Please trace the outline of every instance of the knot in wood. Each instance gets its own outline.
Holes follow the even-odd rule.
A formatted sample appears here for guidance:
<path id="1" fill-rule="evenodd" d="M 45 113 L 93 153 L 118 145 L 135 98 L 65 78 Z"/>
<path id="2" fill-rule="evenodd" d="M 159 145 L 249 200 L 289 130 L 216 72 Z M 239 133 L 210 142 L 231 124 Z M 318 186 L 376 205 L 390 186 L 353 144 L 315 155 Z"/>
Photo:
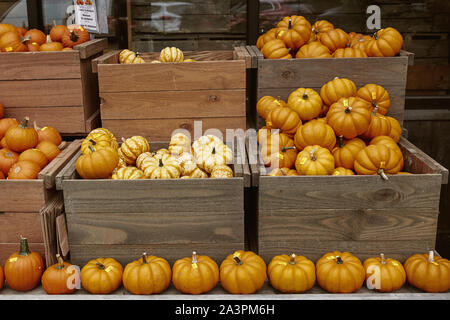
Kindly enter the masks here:
<path id="1" fill-rule="evenodd" d="M 290 79 L 292 74 L 292 72 L 288 70 L 284 71 L 283 71 L 281 75 L 282 77 L 282 78 L 286 79 Z"/>
<path id="2" fill-rule="evenodd" d="M 210 97 L 209 95 L 209 101 L 211 102 L 215 102 L 219 101 L 219 97 L 215 95 L 211 95 Z"/>
<path id="3" fill-rule="evenodd" d="M 401 196 L 396 190 L 385 188 L 386 189 L 381 189 L 376 191 L 373 195 L 373 200 L 376 201 L 391 202 L 399 200 L 401 197 Z"/>
<path id="4" fill-rule="evenodd" d="M 179 127 L 183 129 L 190 130 L 191 130 L 191 125 L 188 123 L 182 123 Z"/>

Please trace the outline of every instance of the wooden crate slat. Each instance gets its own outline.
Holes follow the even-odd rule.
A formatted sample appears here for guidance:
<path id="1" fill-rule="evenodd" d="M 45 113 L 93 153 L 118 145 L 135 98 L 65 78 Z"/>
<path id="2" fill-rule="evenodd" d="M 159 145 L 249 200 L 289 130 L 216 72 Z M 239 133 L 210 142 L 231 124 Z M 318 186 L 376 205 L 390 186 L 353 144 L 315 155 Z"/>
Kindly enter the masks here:
<path id="1" fill-rule="evenodd" d="M 102 119 L 102 125 L 112 131 L 115 136 L 120 137 L 129 137 L 135 135 L 141 135 L 153 141 L 168 141 L 175 129 L 187 129 L 192 135 L 194 132 L 194 121 L 202 121 L 202 135 L 205 130 L 212 128 L 220 130 L 225 135 L 225 129 L 246 129 L 246 117 L 230 117 L 228 118 L 204 118 L 190 119 L 192 118 L 176 119 L 138 120 L 116 120 Z"/>
<path id="2" fill-rule="evenodd" d="M 74 46 L 74 50 L 79 51 L 80 58 L 83 59 L 87 59 L 100 53 L 101 53 L 108 48 L 108 41 L 105 37 L 100 39 L 94 39 L 90 41 Z"/>
<path id="3" fill-rule="evenodd" d="M 30 212 L 26 213 L 18 212 L 0 212 L 0 243 L 12 243 L 19 242 L 21 236 L 26 237 L 29 242 L 38 243 L 42 243 L 44 242 L 39 212 Z M 0 259 L 0 265 L 2 262 Z"/>
<path id="4" fill-rule="evenodd" d="M 2 103 L 6 109 L 21 108 L 61 107 L 68 106 L 83 106 L 82 89 L 82 81 L 79 79 L 47 79 L 45 80 L 29 80 L 7 81 L 0 81 L 0 88 Z M 17 88 L 22 88 L 26 89 L 26 94 L 21 90 Z"/>
<path id="5" fill-rule="evenodd" d="M 70 248 L 71 256 L 71 262 L 78 265 L 84 265 L 95 257 L 108 256 L 113 257 L 124 266 L 128 263 L 141 257 L 143 252 L 158 256 L 163 257 L 172 265 L 177 260 L 184 257 L 188 257 L 192 256 L 192 251 L 196 251 L 199 254 L 209 256 L 219 264 L 225 259 L 227 254 L 231 254 L 237 250 L 244 250 L 244 242 L 224 242 L 219 244 L 201 243 L 183 243 L 167 245 L 168 244 L 149 244 L 127 245 L 85 245 L 71 244 Z"/>
<path id="6" fill-rule="evenodd" d="M 191 0 L 183 2 L 175 3 L 175 5 L 170 6 L 170 13 L 178 15 L 183 14 L 185 15 L 190 14 L 223 14 L 230 13 L 231 4 L 232 0 L 223 0 L 219 1 L 213 0 Z M 153 4 L 156 2 L 162 2 L 159 0 L 131 0 L 132 8 L 132 15 L 133 19 L 147 19 L 153 15 L 151 14 L 157 12 L 162 8 L 157 4 Z M 244 3 L 246 1 L 239 0 Z"/>
<path id="7" fill-rule="evenodd" d="M 87 213 L 67 214 L 67 222 L 70 226 L 69 231 L 70 244 L 121 244 L 125 245 L 136 244 L 181 244 L 212 243 L 218 244 L 229 242 L 235 243 L 244 242 L 244 212 L 226 212 L 211 210 L 206 212 L 202 211 L 190 212 L 186 211 L 180 212 L 165 211 L 148 213 L 133 213 L 124 211 L 120 214 L 114 213 Z"/>
<path id="8" fill-rule="evenodd" d="M 245 88 L 246 83 L 245 76 L 245 61 L 220 61 L 220 63 L 212 61 L 204 61 L 192 63 L 140 64 L 118 65 L 110 65 L 102 64 L 98 65 L 99 71 L 99 84 L 100 92 L 113 92 L 152 91 L 189 90 L 218 89 L 240 89 Z M 122 78 L 120 82 L 115 81 L 118 77 Z"/>
<path id="9" fill-rule="evenodd" d="M 43 180 L 0 180 L 0 194 L 1 212 L 38 212 L 44 205 L 47 199 L 47 193 L 44 187 Z"/>
<path id="10" fill-rule="evenodd" d="M 360 241 L 384 241 L 415 240 L 432 241 L 436 238 L 438 209 L 381 209 L 377 210 L 367 209 L 354 210 L 340 209 L 317 209 L 313 211 L 301 208 L 293 209 L 266 210 L 262 207 L 259 211 L 258 232 L 261 239 L 275 242 L 289 239 L 297 239 L 300 233 L 302 241 L 310 240 Z"/>
<path id="11" fill-rule="evenodd" d="M 80 79 L 80 54 L 75 50 L 74 52 L 30 52 L 7 54 L 0 54 L 0 80 L 6 81 L 17 80 L 60 79 Z"/>
<path id="12" fill-rule="evenodd" d="M 305 209 L 381 209 L 386 207 L 403 209 L 410 208 L 432 208 L 437 210 L 439 206 L 439 198 L 441 186 L 441 174 L 415 174 L 406 176 L 389 176 L 389 181 L 385 181 L 378 176 L 344 176 L 340 177 L 328 176 L 275 177 L 260 177 L 259 188 L 260 192 L 259 203 L 259 208 L 274 210 L 278 208 L 295 209 L 300 205 Z"/>
<path id="13" fill-rule="evenodd" d="M 157 212 L 166 210 L 172 212 L 205 211 L 209 212 L 213 211 L 224 212 L 243 210 L 243 198 L 242 179 L 238 178 L 229 179 L 203 179 L 200 184 L 197 179 L 155 180 L 63 180 L 63 184 L 66 214 L 87 213 L 114 213 L 121 214 L 125 212 Z"/>
<path id="14" fill-rule="evenodd" d="M 240 117 L 245 116 L 245 107 L 246 93 L 244 89 L 235 89 L 233 90 L 206 90 L 182 91 L 131 92 L 129 93 L 120 92 L 114 93 L 101 93 L 102 104 L 101 105 L 101 111 L 102 119 L 182 119 L 195 115 L 195 118 L 214 117 Z M 124 106 L 126 106 L 126 112 L 124 112 Z"/>
<path id="15" fill-rule="evenodd" d="M 403 262 L 410 256 L 419 252 L 427 253 L 430 250 L 434 250 L 435 244 L 435 240 L 431 241 L 413 241 L 409 240 L 405 241 L 347 241 L 325 240 L 315 239 L 317 240 L 279 241 L 265 241 L 260 239 L 259 244 L 259 253 L 264 260 L 268 263 L 273 257 L 281 253 L 288 254 L 295 253 L 298 255 L 303 255 L 315 261 L 317 261 L 324 254 L 333 250 L 346 251 L 350 252 L 363 261 L 369 257 L 378 256 L 382 253 L 387 257 L 393 258 Z"/>
<path id="16" fill-rule="evenodd" d="M 39 127 L 45 125 L 54 127 L 61 133 L 85 133 L 85 126 L 86 126 L 83 113 L 83 107 L 79 106 L 74 107 L 51 107 L 29 108 L 5 108 L 5 117 L 12 117 L 20 120 L 27 116 L 29 117 L 31 122 L 36 121 Z"/>
<path id="17" fill-rule="evenodd" d="M 92 59 L 86 59 L 81 61 L 81 74 L 83 79 L 82 83 L 83 97 L 82 95 L 83 103 L 83 114 L 85 120 L 89 119 L 93 114 L 99 111 L 100 105 L 99 92 L 98 83 L 98 79 L 97 75 L 93 73 L 92 66 Z M 99 57 L 101 54 L 101 52 L 93 55 L 92 58 Z M 85 126 L 85 132 L 90 132 L 90 130 Z"/>

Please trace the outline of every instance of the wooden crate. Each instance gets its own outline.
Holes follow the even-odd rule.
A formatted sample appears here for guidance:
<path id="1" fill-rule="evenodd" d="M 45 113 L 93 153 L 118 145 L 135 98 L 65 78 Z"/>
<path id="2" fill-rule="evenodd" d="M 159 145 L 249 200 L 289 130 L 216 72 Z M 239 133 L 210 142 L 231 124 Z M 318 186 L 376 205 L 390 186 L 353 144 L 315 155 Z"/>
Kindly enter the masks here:
<path id="1" fill-rule="evenodd" d="M 60 132 L 65 135 L 86 133 L 97 127 L 99 115 L 98 83 L 96 75 L 92 73 L 91 60 L 103 54 L 103 50 L 107 48 L 107 39 L 95 39 L 74 47 L 75 51 L 61 52 L 34 52 L 12 53 L 0 53 L 0 102 L 5 106 L 5 117 L 23 118 L 27 116 L 41 126 L 44 124 L 55 127 Z"/>
<path id="2" fill-rule="evenodd" d="M 225 129 L 246 129 L 246 63 L 250 63 L 250 56 L 246 57 L 242 50 L 235 51 L 218 51 L 184 52 L 186 58 L 196 59 L 196 63 L 173 63 L 119 64 L 119 51 L 111 52 L 93 60 L 93 70 L 98 73 L 99 89 L 101 101 L 100 105 L 102 126 L 110 129 L 116 137 L 128 137 L 134 135 L 142 135 L 153 141 L 169 141 L 174 129 L 187 129 L 192 135 L 194 131 L 194 121 L 201 121 L 203 130 L 215 128 L 225 133 Z M 142 58 L 147 61 L 159 60 L 159 53 L 142 53 Z"/>
<path id="3" fill-rule="evenodd" d="M 348 78 L 354 82 L 358 89 L 366 84 L 373 83 L 383 86 L 389 92 L 391 104 L 388 115 L 394 117 L 402 124 L 404 115 L 405 93 L 408 65 L 413 65 L 414 54 L 402 50 L 399 56 L 394 57 L 346 58 L 296 59 L 265 59 L 261 52 L 254 46 L 246 46 L 245 48 L 252 57 L 251 67 L 257 69 L 256 97 L 257 101 L 264 96 L 270 96 L 279 97 L 287 102 L 290 93 L 301 87 L 310 88 L 319 93 L 322 86 L 335 77 Z M 258 129 L 264 125 L 264 120 L 253 110 L 254 114 L 253 119 Z"/>
<path id="4" fill-rule="evenodd" d="M 233 164 L 235 177 L 228 179 L 207 179 L 115 180 L 106 179 L 96 180 L 82 180 L 76 172 L 75 165 L 78 153 L 57 176 L 57 188 L 63 190 L 70 248 L 71 263 L 82 265 L 96 257 L 113 257 L 124 265 L 138 257 L 144 252 L 165 257 L 171 263 L 180 258 L 191 254 L 193 250 L 210 256 L 214 259 L 220 260 L 224 253 L 239 249 L 244 249 L 244 186 L 249 186 L 250 171 L 247 164 Z M 169 144 L 150 143 L 153 151 Z"/>
<path id="5" fill-rule="evenodd" d="M 18 244 L 21 235 L 27 238 L 29 242 L 31 250 L 37 251 L 45 258 L 45 239 L 46 235 L 43 231 L 44 227 L 41 222 L 41 216 L 47 212 L 54 204 L 57 193 L 55 186 L 55 181 L 57 173 L 68 163 L 81 144 L 63 142 L 60 148 L 65 147 L 58 156 L 40 172 L 38 178 L 34 180 L 0 180 L 0 264 L 4 263 L 9 255 L 18 250 Z M 54 257 L 46 257 L 48 261 L 53 261 Z"/>
<path id="6" fill-rule="evenodd" d="M 448 183 L 448 171 L 426 154 L 402 137 L 399 144 L 405 159 L 405 170 L 413 175 L 390 175 L 387 182 L 377 176 L 309 176 L 277 177 L 267 176 L 266 169 L 262 163 L 251 165 L 253 186 L 258 188 L 257 236 L 259 253 L 267 262 L 272 256 L 282 253 L 295 252 L 316 260 L 324 253 L 334 250 L 349 251 L 362 259 L 382 253 L 402 261 L 414 253 L 427 251 L 435 248 L 441 186 Z M 249 160 L 250 164 L 258 162 L 253 156 L 257 151 L 249 148 L 257 144 L 248 143 Z M 250 139 L 256 141 L 256 136 Z"/>

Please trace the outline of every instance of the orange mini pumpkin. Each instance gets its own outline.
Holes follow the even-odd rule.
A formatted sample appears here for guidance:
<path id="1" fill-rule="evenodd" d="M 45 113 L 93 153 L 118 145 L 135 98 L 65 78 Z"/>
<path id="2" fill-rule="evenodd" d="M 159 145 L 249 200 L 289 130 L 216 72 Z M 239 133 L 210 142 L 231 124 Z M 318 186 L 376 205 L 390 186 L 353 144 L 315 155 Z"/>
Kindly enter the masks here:
<path id="1" fill-rule="evenodd" d="M 324 103 L 328 106 L 330 106 L 337 101 L 342 98 L 347 98 L 356 96 L 357 91 L 356 86 L 354 82 L 348 79 L 344 78 L 337 78 L 337 77 L 323 85 L 321 89 L 320 94 Z"/>
<path id="2" fill-rule="evenodd" d="M 388 92 L 381 86 L 374 84 L 368 84 L 361 88 L 357 92 L 357 96 L 371 104 L 372 107 L 371 112 L 376 107 L 379 114 L 385 115 L 388 111 L 390 106 L 390 100 Z"/>
<path id="3" fill-rule="evenodd" d="M 19 126 L 13 126 L 9 128 L 5 134 L 5 139 L 7 144 L 10 149 L 16 152 L 21 152 L 31 148 L 33 148 L 37 145 L 38 141 L 38 135 L 35 129 L 28 126 L 29 119 L 26 117 Z"/>
<path id="4" fill-rule="evenodd" d="M 39 51 L 62 51 L 63 49 L 63 45 L 59 42 L 47 42 L 49 43 L 45 43 L 40 46 Z"/>
<path id="5" fill-rule="evenodd" d="M 50 31 L 50 37 L 53 42 L 62 42 L 63 35 L 65 34 L 68 29 L 67 26 L 63 25 L 55 25 Z"/>
<path id="6" fill-rule="evenodd" d="M 312 146 L 308 146 L 299 153 L 295 162 L 295 166 L 297 171 L 300 175 L 329 175 L 334 171 L 335 167 L 334 157 L 328 149 L 316 145 Z"/>
<path id="7" fill-rule="evenodd" d="M 8 179 L 12 180 L 15 179 L 37 179 L 38 175 L 41 170 L 41 167 L 35 162 L 25 160 L 21 161 L 17 161 L 10 169 L 8 173 Z"/>
<path id="8" fill-rule="evenodd" d="M 75 46 L 83 43 L 89 41 L 90 37 L 88 32 L 84 28 L 80 26 L 75 26 L 77 27 L 68 28 L 63 35 L 61 41 L 65 48 L 66 47 L 72 48 Z"/>
<path id="9" fill-rule="evenodd" d="M 298 152 L 294 145 L 294 141 L 290 137 L 285 134 L 281 133 L 275 133 L 267 136 L 266 140 L 260 143 L 262 145 L 261 152 L 261 156 L 265 166 L 268 166 L 276 168 L 283 168 L 281 167 L 292 168 L 294 165 L 295 161 Z"/>
<path id="10" fill-rule="evenodd" d="M 391 57 L 397 55 L 400 51 L 402 47 L 404 41 L 402 35 L 395 29 L 391 27 L 387 27 L 389 28 L 382 29 L 375 33 L 374 40 L 370 40 L 367 46 L 367 52 L 369 56 L 378 57 Z"/>
<path id="11" fill-rule="evenodd" d="M 43 152 L 38 149 L 29 149 L 21 153 L 18 159 L 18 161 L 30 161 L 34 162 L 39 165 L 39 166 L 42 170 L 48 163 L 48 160 L 46 156 Z"/>
<path id="12" fill-rule="evenodd" d="M 97 258 L 89 261 L 81 270 L 80 278 L 81 278 L 82 287 L 92 294 L 108 294 L 116 290 L 121 286 L 122 282 L 123 267 L 119 262 L 112 258 Z"/>
<path id="13" fill-rule="evenodd" d="M 339 140 L 335 147 L 332 151 L 335 161 L 336 167 L 341 167 L 352 170 L 354 167 L 354 161 L 357 155 L 362 149 L 366 147 L 366 145 L 364 141 L 358 138 L 354 138 L 349 140 L 343 139 L 343 136 L 339 136 Z"/>
<path id="14" fill-rule="evenodd" d="M 392 117 L 386 116 L 386 117 L 389 121 L 391 125 L 391 129 L 389 134 L 388 135 L 397 143 L 398 143 L 402 134 L 402 128 L 400 124 L 396 119 Z"/>
<path id="15" fill-rule="evenodd" d="M 234 294 L 251 294 L 262 288 L 267 278 L 267 268 L 265 262 L 261 257 L 250 251 L 245 251 L 239 250 L 228 256 L 222 263 L 220 267 L 220 281 L 223 288 L 228 292 Z"/>
<path id="16" fill-rule="evenodd" d="M 36 147 L 36 149 L 38 149 L 43 152 L 46 156 L 49 162 L 50 162 L 55 158 L 58 156 L 61 151 L 58 147 L 58 146 L 53 143 L 49 141 L 44 141 L 46 140 L 39 142 Z"/>
<path id="17" fill-rule="evenodd" d="M 290 94 L 288 100 L 287 106 L 293 110 L 299 115 L 301 120 L 304 121 L 311 120 L 318 117 L 322 109 L 323 102 L 320 96 L 317 92 L 312 89 L 306 88 L 299 88 Z"/>
<path id="18" fill-rule="evenodd" d="M 266 59 L 292 59 L 292 55 L 290 54 L 290 50 L 288 49 L 283 41 L 279 39 L 273 39 L 264 44 L 264 45 L 261 50 L 262 55 L 263 54 Z"/>
<path id="19" fill-rule="evenodd" d="M 349 42 L 349 35 L 344 31 L 342 29 L 336 28 L 324 33 L 320 33 L 318 36 L 318 40 L 330 50 L 330 52 L 334 52 L 338 49 L 343 48 L 345 48 Z"/>
<path id="20" fill-rule="evenodd" d="M 344 48 L 337 49 L 333 54 L 333 57 L 336 58 L 362 58 L 367 57 L 367 55 L 365 51 L 360 49 L 348 47 Z"/>
<path id="21" fill-rule="evenodd" d="M 7 175 L 11 167 L 18 161 L 19 155 L 19 154 L 6 148 L 0 150 L 0 171 L 5 175 Z"/>
<path id="22" fill-rule="evenodd" d="M 297 130 L 302 124 L 302 122 L 298 114 L 290 108 L 279 106 L 281 107 L 276 107 L 270 111 L 267 117 L 266 121 L 266 125 L 268 129 L 280 129 L 282 133 L 283 133 L 289 136 L 294 136 Z"/>
<path id="23" fill-rule="evenodd" d="M 380 254 L 380 257 L 375 257 L 366 259 L 363 264 L 364 268 L 366 271 L 366 283 L 369 289 L 381 292 L 391 292 L 400 289 L 406 281 L 406 274 L 402 264 L 398 261 L 394 259 L 384 257 L 384 254 Z"/>
<path id="24" fill-rule="evenodd" d="M 275 168 L 267 175 L 270 176 L 297 176 L 299 175 L 297 171 L 295 169 L 285 168 Z"/>
<path id="25" fill-rule="evenodd" d="M 258 37 L 256 45 L 259 50 L 260 50 L 263 48 L 264 44 L 271 40 L 277 39 L 276 38 L 278 32 L 279 32 L 278 28 L 272 28 L 267 32 Z"/>
<path id="26" fill-rule="evenodd" d="M 275 98 L 271 96 L 264 96 L 258 101 L 257 106 L 257 111 L 260 116 L 265 119 L 266 119 L 271 110 L 272 110 L 277 107 L 282 106 L 286 106 L 286 102 L 280 99 L 280 97 L 276 98 Z"/>
<path id="27" fill-rule="evenodd" d="M 46 269 L 42 277 L 42 286 L 47 294 L 71 294 L 76 291 L 76 287 L 77 279 L 79 276 L 77 269 L 67 262 L 65 262 L 59 254 L 56 255 L 58 262 Z"/>
<path id="28" fill-rule="evenodd" d="M 311 33 L 310 42 L 319 40 L 318 39 L 318 35 L 322 33 L 325 33 L 329 31 L 334 29 L 334 25 L 328 21 L 326 20 L 317 20 L 312 26 Z"/>
<path id="29" fill-rule="evenodd" d="M 334 130 L 338 136 L 342 135 L 345 139 L 351 139 L 368 131 L 371 121 L 371 114 L 367 102 L 355 97 L 350 97 L 348 98 L 342 98 L 331 106 L 326 116 L 327 122 Z"/>
<path id="30" fill-rule="evenodd" d="M 22 237 L 20 238 L 20 248 L 18 252 L 12 254 L 6 261 L 4 268 L 5 278 L 8 286 L 14 290 L 23 292 L 32 290 L 40 283 L 42 275 L 44 271 L 44 262 L 39 253 L 30 251 L 27 239 Z"/>
<path id="31" fill-rule="evenodd" d="M 336 176 L 345 176 L 352 175 L 356 174 L 350 169 L 347 169 L 343 167 L 337 167 L 331 174 L 331 175 Z"/>
<path id="32" fill-rule="evenodd" d="M 318 284 L 325 290 L 332 293 L 351 293 L 359 290 L 363 285 L 365 278 L 365 270 L 360 260 L 348 252 L 333 251 L 325 254 L 316 262 L 316 275 Z"/>
<path id="33" fill-rule="evenodd" d="M 0 119 L 0 139 L 3 139 L 6 132 L 9 128 L 14 126 L 18 126 L 19 124 L 16 119 L 12 118 L 2 118 L 4 119 Z"/>
<path id="34" fill-rule="evenodd" d="M 331 58 L 332 56 L 328 48 L 319 42 L 318 41 L 314 41 L 301 47 L 298 51 L 296 55 L 296 58 Z"/>
<path id="35" fill-rule="evenodd" d="M 46 43 L 47 39 L 46 35 L 41 31 L 37 29 L 30 29 L 25 33 L 24 38 L 27 39 L 26 44 L 33 43 L 33 42 L 38 44 L 39 45 Z"/>
<path id="36" fill-rule="evenodd" d="M 374 109 L 371 114 L 371 118 L 369 126 L 367 130 L 361 135 L 364 139 L 369 140 L 375 137 L 380 136 L 384 136 L 388 135 L 391 131 L 391 124 L 389 120 L 384 116 L 380 114 L 377 112 L 378 108 L 374 108 Z"/>
<path id="37" fill-rule="evenodd" d="M 24 44 L 25 40 L 14 30 L 14 31 L 4 33 L 4 34 L 0 36 L 0 51 L 3 52 L 26 52 L 28 49 L 26 45 Z"/>
<path id="38" fill-rule="evenodd" d="M 308 42 L 310 38 L 311 34 L 311 26 L 309 22 L 302 16 L 292 15 L 293 16 L 284 17 L 277 25 L 278 31 L 277 38 L 282 40 L 286 45 L 286 46 L 292 50 L 296 50 Z"/>
<path id="39" fill-rule="evenodd" d="M 311 120 L 305 124 L 300 127 L 297 131 L 294 138 L 295 145 L 299 151 L 308 146 L 314 145 L 318 145 L 325 148 L 329 149 L 331 151 L 334 147 L 336 143 L 336 137 L 332 127 L 322 121 L 316 120 Z"/>
<path id="40" fill-rule="evenodd" d="M 402 170 L 404 161 L 402 154 L 384 145 L 378 144 L 376 145 L 370 145 L 360 151 L 355 159 L 354 168 L 357 173 L 363 175 L 374 175 L 379 174 L 384 180 L 388 180 L 386 174 L 395 174 Z"/>
<path id="41" fill-rule="evenodd" d="M 53 127 L 49 126 L 46 126 L 42 128 L 36 128 L 38 135 L 38 142 L 47 141 L 51 142 L 57 146 L 61 145 L 62 139 L 62 138 L 58 130 Z"/>
<path id="42" fill-rule="evenodd" d="M 176 261 L 173 267 L 173 283 L 177 290 L 184 293 L 195 294 L 200 294 L 208 292 L 216 286 L 219 280 L 219 268 L 216 262 L 207 256 L 199 255 L 194 251 L 191 257 L 187 257 Z"/>

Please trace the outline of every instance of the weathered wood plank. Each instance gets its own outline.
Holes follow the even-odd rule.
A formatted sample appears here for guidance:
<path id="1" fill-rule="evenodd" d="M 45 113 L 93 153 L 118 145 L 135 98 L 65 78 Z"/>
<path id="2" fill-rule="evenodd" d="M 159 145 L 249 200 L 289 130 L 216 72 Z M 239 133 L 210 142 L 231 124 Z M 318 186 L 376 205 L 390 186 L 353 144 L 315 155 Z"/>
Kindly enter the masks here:
<path id="1" fill-rule="evenodd" d="M 115 64 L 119 62 L 119 58 L 120 50 L 114 50 L 104 54 L 99 57 L 92 59 L 91 64 L 92 62 L 92 72 L 97 73 L 98 71 L 98 64 Z"/>
<path id="2" fill-rule="evenodd" d="M 153 255 L 164 257 L 171 265 L 177 260 L 184 257 L 188 257 L 192 255 L 192 251 L 196 251 L 199 254 L 209 256 L 219 264 L 223 261 L 227 254 L 231 254 L 237 250 L 244 250 L 244 242 L 224 242 L 218 244 L 200 243 L 160 244 L 116 245 L 85 245 L 71 244 L 70 249 L 71 257 L 70 261 L 75 264 L 82 266 L 95 257 L 99 257 L 104 256 L 113 257 L 124 266 L 128 263 L 142 256 L 143 251 Z"/>
<path id="3" fill-rule="evenodd" d="M 38 212 L 44 205 L 47 199 L 46 191 L 44 187 L 43 180 L 0 180 L 0 194 L 1 212 Z"/>
<path id="4" fill-rule="evenodd" d="M 83 102 L 84 120 L 86 120 L 92 115 L 100 109 L 100 104 L 98 82 L 98 76 L 92 72 L 92 59 L 87 59 L 81 61 L 81 73 L 83 81 L 82 82 L 82 88 L 83 94 L 82 96 Z M 91 58 L 94 58 L 99 56 L 103 53 L 99 52 L 91 56 Z M 85 132 L 90 132 L 86 129 L 85 127 Z"/>
<path id="5" fill-rule="evenodd" d="M 336 250 L 350 252 L 362 260 L 384 253 L 386 257 L 390 257 L 401 261 L 405 261 L 410 256 L 419 252 L 427 252 L 434 249 L 435 245 L 435 241 L 414 241 L 410 240 L 404 241 L 350 241 L 322 240 L 318 239 L 314 240 L 282 241 L 264 241 L 264 239 L 259 239 L 259 254 L 266 262 L 270 262 L 273 257 L 281 253 L 288 254 L 294 252 L 298 255 L 304 255 L 316 262 L 324 253 Z"/>
<path id="6" fill-rule="evenodd" d="M 59 172 L 56 176 L 55 178 L 55 182 L 56 190 L 63 190 L 62 181 L 65 180 L 73 179 L 76 175 L 75 166 L 77 160 L 81 155 L 81 150 L 78 150 L 77 152 L 69 161 Z M 82 140 L 78 140 L 74 140 L 81 144 Z"/>
<path id="7" fill-rule="evenodd" d="M 39 212 L 30 212 L 26 213 L 14 212 L 0 212 L 0 243 L 14 243 L 19 242 L 20 236 L 27 238 L 29 242 L 40 243 L 44 242 L 42 231 L 40 219 Z M 2 262 L 0 259 L 0 265 Z"/>
<path id="8" fill-rule="evenodd" d="M 233 117 L 225 118 L 195 118 L 174 119 L 124 120 L 112 120 L 106 119 L 102 120 L 102 125 L 112 131 L 115 136 L 120 137 L 129 137 L 135 135 L 141 135 L 153 141 L 169 141 L 174 131 L 178 129 L 185 129 L 189 131 L 191 135 L 196 133 L 194 129 L 198 120 L 199 124 L 199 130 L 198 134 L 203 134 L 203 132 L 209 129 L 217 129 L 221 131 L 224 136 L 226 133 L 226 129 L 246 129 L 246 117 Z"/>
<path id="9" fill-rule="evenodd" d="M 225 212 L 212 210 L 205 212 L 200 211 L 192 212 L 185 211 L 181 212 L 163 211 L 159 212 L 133 213 L 126 211 L 119 213 L 87 213 L 67 214 L 67 219 L 70 244 L 118 244 L 122 245 L 153 244 L 173 244 L 186 244 L 205 243 L 217 244 L 229 242 L 233 243 L 244 242 L 244 212 Z"/>
<path id="10" fill-rule="evenodd" d="M 62 79 L 80 79 L 80 56 L 78 52 L 73 52 L 30 52 L 7 54 L 1 54 L 0 65 L 0 80 L 10 81 L 15 80 Z M 16 83 L 16 92 L 18 87 L 29 88 L 26 86 L 22 86 Z M 1 90 L 2 94 L 5 91 Z"/>
<path id="11" fill-rule="evenodd" d="M 435 241 L 436 237 L 438 209 L 381 209 L 377 210 L 367 209 L 352 210 L 340 209 L 317 209 L 313 211 L 309 209 L 291 209 L 267 210 L 263 207 L 259 209 L 258 233 L 260 239 L 267 242 L 290 241 L 290 240 L 313 241 L 317 240 L 324 241 L 386 241 L 412 240 Z"/>
<path id="12" fill-rule="evenodd" d="M 194 118 L 217 117 L 241 117 L 245 116 L 246 93 L 244 89 L 235 89 L 233 90 L 213 90 L 179 91 L 143 92 L 133 92 L 101 93 L 101 113 L 102 119 L 173 119 Z M 127 112 L 124 114 L 124 106 L 126 106 Z"/>
<path id="13" fill-rule="evenodd" d="M 82 95 L 82 81 L 79 79 L 52 79 L 50 80 L 36 80 L 0 81 L 0 89 L 2 102 L 8 109 L 29 107 L 30 108 L 37 108 L 55 106 L 55 107 L 72 106 L 80 106 L 83 104 Z M 80 74 L 80 66 L 78 63 L 78 71 Z M 17 89 L 22 87 L 23 90 Z"/>
<path id="14" fill-rule="evenodd" d="M 218 62 L 210 61 L 201 61 L 194 63 L 139 64 L 119 65 L 99 65 L 99 82 L 100 92 L 160 91 L 182 90 L 217 89 L 240 89 L 245 88 L 246 81 L 245 62 L 240 60 L 236 61 L 222 61 Z M 116 80 L 120 77 L 120 81 Z"/>
<path id="15" fill-rule="evenodd" d="M 37 107 L 29 108 L 5 108 L 5 117 L 12 117 L 18 119 L 22 119 L 27 116 L 29 117 L 32 122 L 36 121 L 38 125 L 45 125 L 54 127 L 62 134 L 85 133 L 85 122 L 84 118 L 83 107 L 79 106 L 75 107 L 45 107 L 35 108 Z"/>
<path id="16" fill-rule="evenodd" d="M 243 211 L 243 178 L 232 178 L 228 179 L 203 179 L 200 183 L 197 179 L 157 180 L 67 180 L 62 181 L 64 193 L 66 214 L 89 213 L 113 213 L 136 212 L 136 213 L 161 211 L 174 212 L 210 212 L 215 211 L 220 212 Z"/>
<path id="17" fill-rule="evenodd" d="M 344 176 L 340 177 L 330 176 L 271 177 L 265 176 L 260 177 L 259 186 L 259 208 L 264 210 L 291 209 L 301 208 L 306 209 L 356 209 L 411 208 L 430 208 L 438 210 L 442 176 L 438 174 L 415 174 L 413 175 L 389 176 L 389 180 L 385 181 L 378 176 Z"/>
<path id="18" fill-rule="evenodd" d="M 99 39 L 94 39 L 84 43 L 74 46 L 74 50 L 79 51 L 80 58 L 82 59 L 86 59 L 90 58 L 95 55 L 101 53 L 108 48 L 108 39 L 106 38 L 101 38 Z"/>
<path id="19" fill-rule="evenodd" d="M 170 13 L 177 15 L 202 14 L 230 14 L 231 0 L 223 0 L 219 1 L 211 0 L 189 0 L 182 2 L 167 2 L 167 5 L 170 5 Z M 135 19 L 147 19 L 161 10 L 161 0 L 131 0 L 132 8 L 132 17 Z M 239 0 L 244 3 L 244 0 Z"/>

